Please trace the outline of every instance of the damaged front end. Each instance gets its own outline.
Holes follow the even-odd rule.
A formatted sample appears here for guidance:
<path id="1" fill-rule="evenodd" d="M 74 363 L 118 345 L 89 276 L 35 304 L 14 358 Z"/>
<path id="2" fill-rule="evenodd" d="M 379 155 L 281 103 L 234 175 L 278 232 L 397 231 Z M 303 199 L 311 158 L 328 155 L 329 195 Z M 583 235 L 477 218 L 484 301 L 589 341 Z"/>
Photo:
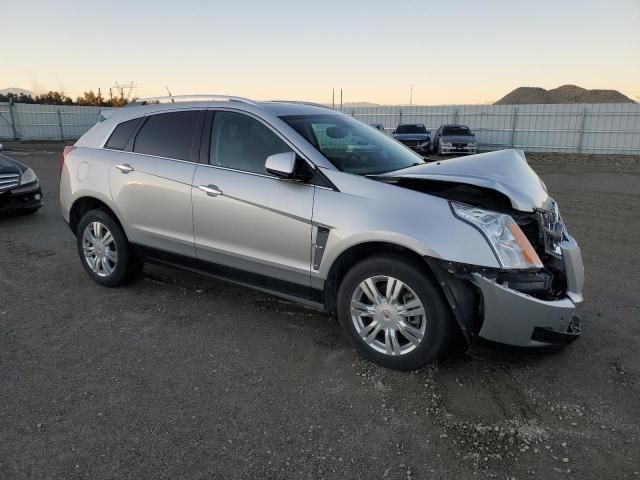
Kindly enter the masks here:
<path id="1" fill-rule="evenodd" d="M 500 268 L 455 263 L 444 259 L 426 258 L 443 290 L 466 339 L 472 346 L 480 339 L 520 347 L 545 347 L 566 345 L 580 336 L 580 320 L 576 313 L 576 305 L 582 302 L 584 272 L 580 250 L 575 240 L 568 234 L 556 203 L 547 193 L 543 183 L 527 164 L 522 152 L 511 150 L 465 157 L 465 164 L 445 165 L 458 159 L 403 172 L 381 180 L 449 200 L 454 216 L 476 227 L 484 236 L 496 255 Z"/>

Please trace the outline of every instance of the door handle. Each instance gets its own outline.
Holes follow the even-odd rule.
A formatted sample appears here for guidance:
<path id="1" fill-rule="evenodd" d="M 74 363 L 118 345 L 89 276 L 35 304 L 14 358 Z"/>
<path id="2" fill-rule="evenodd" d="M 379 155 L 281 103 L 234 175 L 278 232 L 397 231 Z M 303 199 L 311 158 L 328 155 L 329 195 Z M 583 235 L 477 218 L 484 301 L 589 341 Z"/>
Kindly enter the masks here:
<path id="1" fill-rule="evenodd" d="M 131 172 L 135 169 L 129 165 L 125 163 L 126 164 L 123 164 L 115 165 L 115 168 L 119 169 L 122 173 L 126 174 Z"/>
<path id="2" fill-rule="evenodd" d="M 206 193 L 207 195 L 211 197 L 215 197 L 219 195 L 222 195 L 223 193 L 217 186 L 213 185 L 209 184 L 211 185 L 199 185 L 198 188 Z"/>

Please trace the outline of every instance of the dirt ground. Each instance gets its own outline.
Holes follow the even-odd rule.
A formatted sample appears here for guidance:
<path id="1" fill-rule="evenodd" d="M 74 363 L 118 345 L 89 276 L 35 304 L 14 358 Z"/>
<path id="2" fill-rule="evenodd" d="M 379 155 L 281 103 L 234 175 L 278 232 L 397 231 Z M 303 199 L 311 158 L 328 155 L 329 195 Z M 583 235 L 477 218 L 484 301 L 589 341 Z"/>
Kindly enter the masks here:
<path id="1" fill-rule="evenodd" d="M 92 282 L 80 266 L 73 236 L 59 215 L 57 194 L 61 145 L 22 145 L 4 153 L 31 165 L 40 177 L 47 205 L 33 216 L 0 217 L 0 479 L 77 478 L 101 479 L 180 478 L 214 479 L 355 478 L 406 479 L 497 478 L 640 479 L 640 165 L 637 157 L 530 155 L 531 161 L 560 205 L 570 232 L 582 246 L 587 275 L 582 338 L 560 353 L 539 357 L 476 359 L 457 351 L 436 365 L 410 373 L 387 370 L 360 359 L 346 341 L 333 318 L 251 290 L 155 266 L 147 266 L 143 277 L 127 288 L 105 289 Z"/>

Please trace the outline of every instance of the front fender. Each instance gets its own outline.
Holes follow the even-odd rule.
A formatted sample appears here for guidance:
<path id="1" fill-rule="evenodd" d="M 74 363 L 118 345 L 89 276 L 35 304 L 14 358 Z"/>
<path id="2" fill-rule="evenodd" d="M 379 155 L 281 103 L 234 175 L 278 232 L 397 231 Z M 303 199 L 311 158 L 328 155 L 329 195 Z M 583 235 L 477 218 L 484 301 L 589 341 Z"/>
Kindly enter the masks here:
<path id="1" fill-rule="evenodd" d="M 499 264 L 485 237 L 475 228 L 453 216 L 448 200 L 362 177 L 331 171 L 332 181 L 340 175 L 351 178 L 337 180 L 339 191 L 317 189 L 314 204 L 313 223 L 329 229 L 321 266 L 317 272 L 319 277 L 326 278 L 333 262 L 344 252 L 355 245 L 371 242 L 382 242 L 396 244 L 411 250 L 420 255 L 461 263 L 497 268 Z"/>

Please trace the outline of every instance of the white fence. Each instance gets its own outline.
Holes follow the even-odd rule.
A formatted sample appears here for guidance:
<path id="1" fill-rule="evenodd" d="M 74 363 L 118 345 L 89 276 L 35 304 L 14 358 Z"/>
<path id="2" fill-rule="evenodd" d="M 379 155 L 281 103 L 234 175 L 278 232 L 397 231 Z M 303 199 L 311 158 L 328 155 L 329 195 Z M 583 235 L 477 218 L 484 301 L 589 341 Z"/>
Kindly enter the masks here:
<path id="1" fill-rule="evenodd" d="M 0 103 L 0 139 L 41 140 L 56 140 L 77 139 L 98 121 L 100 111 L 105 107 L 92 107 L 65 105 L 49 105 Z"/>
<path id="2" fill-rule="evenodd" d="M 433 132 L 442 124 L 459 123 L 467 125 L 474 131 L 481 149 L 488 150 L 514 147 L 529 151 L 610 154 L 640 154 L 640 106 L 634 103 L 624 104 L 551 104 L 529 105 L 463 105 L 441 106 L 396 106 L 344 108 L 343 112 L 352 115 L 366 123 L 381 123 L 390 132 L 400 123 L 422 123 Z"/>
<path id="3" fill-rule="evenodd" d="M 636 104 L 561 104 L 557 105 L 520 105 L 516 106 L 472 105 L 434 106 L 393 106 L 344 108 L 343 112 L 368 123 L 382 123 L 389 132 L 400 123 L 422 123 L 433 132 L 444 123 L 460 123 L 468 125 L 475 133 L 481 149 L 485 150 L 515 147 L 529 151 L 610 154 L 640 154 L 640 106 Z M 0 103 L 0 139 L 46 140 L 77 139 L 97 121 L 102 107 L 62 106 Z"/>

